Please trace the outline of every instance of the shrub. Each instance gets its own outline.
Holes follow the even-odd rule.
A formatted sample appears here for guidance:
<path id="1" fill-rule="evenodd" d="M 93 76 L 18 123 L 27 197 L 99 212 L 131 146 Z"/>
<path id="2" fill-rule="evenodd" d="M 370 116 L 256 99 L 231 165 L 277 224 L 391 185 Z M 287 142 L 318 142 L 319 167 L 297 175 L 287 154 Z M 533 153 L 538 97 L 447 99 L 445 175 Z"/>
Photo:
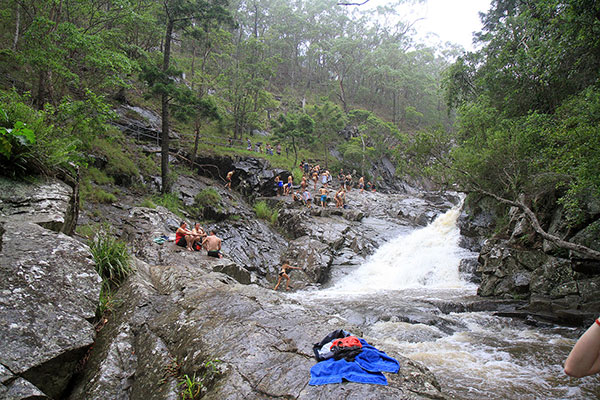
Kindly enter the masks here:
<path id="1" fill-rule="evenodd" d="M 260 201 L 254 204 L 254 210 L 258 218 L 263 219 L 269 222 L 274 225 L 277 223 L 278 217 L 278 211 L 270 208 L 268 204 L 264 201 Z"/>
<path id="2" fill-rule="evenodd" d="M 128 251 L 125 243 L 115 238 L 107 229 L 102 228 L 89 243 L 90 249 L 94 260 L 96 264 L 96 270 L 108 286 L 118 286 L 134 270 L 131 266 L 131 257 Z"/>
<path id="3" fill-rule="evenodd" d="M 107 174 L 102 171 L 94 167 L 88 167 L 87 172 L 88 176 L 95 182 L 100 185 L 106 185 L 115 183 L 113 178 L 108 176 Z"/>
<path id="4" fill-rule="evenodd" d="M 113 203 L 117 201 L 117 199 L 115 195 L 107 192 L 102 189 L 98 189 L 93 192 L 94 199 L 99 203 L 109 204 Z"/>
<path id="5" fill-rule="evenodd" d="M 154 209 L 156 208 L 156 204 L 149 198 L 145 198 L 140 205 L 142 207 L 150 208 Z"/>
<path id="6" fill-rule="evenodd" d="M 182 202 L 177 195 L 171 193 L 167 193 L 159 196 L 153 196 L 152 201 L 157 205 L 162 206 L 166 208 L 175 214 L 180 217 L 185 218 L 182 212 L 183 206 Z"/>
<path id="7" fill-rule="evenodd" d="M 222 199 L 219 193 L 213 188 L 206 188 L 200 192 L 195 196 L 194 201 L 195 205 L 203 207 L 211 205 L 213 206 L 220 205 Z"/>

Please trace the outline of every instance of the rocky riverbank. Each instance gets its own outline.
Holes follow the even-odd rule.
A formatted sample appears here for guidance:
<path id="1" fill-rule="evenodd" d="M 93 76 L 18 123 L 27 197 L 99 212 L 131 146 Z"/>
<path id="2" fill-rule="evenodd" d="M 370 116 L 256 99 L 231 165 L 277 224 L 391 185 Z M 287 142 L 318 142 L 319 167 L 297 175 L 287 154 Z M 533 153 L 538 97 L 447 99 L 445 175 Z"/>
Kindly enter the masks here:
<path id="1" fill-rule="evenodd" d="M 272 289 L 278 267 L 284 258 L 304 269 L 293 276 L 295 288 L 320 286 L 328 281 L 334 269 L 339 275 L 359 264 L 384 241 L 401 230 L 427 222 L 457 202 L 457 198 L 431 195 L 421 197 L 351 192 L 348 196 L 349 209 L 309 209 L 293 203 L 289 198 L 265 197 L 271 206 L 281 209 L 277 225 L 258 220 L 242 194 L 226 190 L 208 178 L 181 177 L 176 186 L 180 197 L 192 196 L 207 187 L 217 188 L 226 217 L 205 226 L 216 229 L 224 240 L 225 259 L 213 260 L 202 254 L 183 251 L 169 242 L 159 245 L 151 239 L 166 233 L 172 237 L 179 218 L 161 206 L 155 209 L 136 206 L 139 200 L 125 192 L 121 201 L 82 215 L 79 223 L 86 224 L 96 219 L 111 223 L 118 235 L 130 243 L 137 270 L 113 299 L 114 310 L 97 336 L 92 323 L 101 285 L 86 245 L 57 231 L 66 230 L 65 221 L 75 220 L 70 206 L 73 189 L 57 181 L 29 185 L 6 182 L 2 200 L 2 245 L 0 254 L 4 277 L 0 311 L 6 324 L 0 329 L 2 377 L 0 393 L 10 399 L 39 398 L 177 398 L 181 377 L 204 376 L 206 399 L 292 397 L 296 398 L 369 397 L 375 389 L 383 397 L 420 398 L 445 398 L 434 377 L 425 367 L 392 353 L 402 364 L 400 374 L 389 376 L 390 384 L 385 388 L 354 384 L 308 387 L 312 344 L 334 329 L 345 328 L 361 336 L 361 327 L 342 317 L 332 317 L 327 309 L 303 305 Z M 32 193 L 48 193 L 44 201 L 32 201 Z"/>
<path id="2" fill-rule="evenodd" d="M 229 191 L 211 176 L 215 168 L 203 170 L 204 175 L 179 176 L 174 192 L 191 208 L 197 194 L 210 187 L 219 194 L 219 206 L 205 208 L 205 229 L 215 229 L 223 241 L 224 259 L 215 260 L 200 252 L 189 253 L 169 242 L 160 245 L 152 239 L 165 235 L 173 237 L 180 218 L 163 207 L 149 208 L 140 206 L 141 198 L 123 188 L 119 203 L 97 204 L 78 218 L 81 225 L 107 221 L 119 237 L 129 243 L 136 269 L 112 300 L 112 312 L 98 334 L 93 323 L 100 285 L 87 246 L 64 234 L 77 219 L 73 212 L 73 189 L 55 180 L 31 185 L 3 181 L 0 223 L 0 266 L 5 277 L 0 292 L 0 312 L 5 323 L 0 330 L 1 396 L 13 399 L 38 398 L 129 398 L 178 399 L 179 383 L 185 376 L 201 378 L 206 398 L 222 399 L 263 398 L 446 398 L 436 380 L 426 367 L 393 352 L 389 353 L 402 363 L 399 375 L 389 375 L 389 387 L 349 384 L 308 387 L 312 345 L 332 330 L 343 328 L 362 336 L 385 351 L 385 345 L 368 336 L 370 325 L 390 320 L 434 326 L 447 333 L 466 329 L 442 317 L 445 313 L 487 310 L 512 315 L 533 315 L 531 300 L 528 309 L 518 310 L 523 303 L 519 297 L 501 295 L 501 300 L 479 298 L 427 301 L 406 306 L 399 298 L 365 306 L 349 302 L 344 305 L 302 302 L 272 289 L 283 259 L 303 269 L 292 273 L 294 289 L 318 289 L 350 273 L 383 243 L 402 233 L 421 227 L 460 202 L 458 195 L 433 193 L 347 193 L 347 209 L 304 207 L 287 197 L 274 197 L 273 172 L 262 161 L 242 159 L 204 160 L 207 164 L 236 169 L 235 190 Z M 490 286 L 488 274 L 501 279 L 511 257 L 498 257 L 494 272 L 485 250 L 478 259 L 463 260 L 461 270 L 468 279 L 483 280 L 480 293 Z M 469 245 L 489 249 L 490 243 L 481 239 L 490 218 L 472 210 L 463 215 L 463 231 L 480 234 L 464 236 Z M 275 223 L 258 219 L 249 201 L 265 201 L 280 213 Z M 544 261 L 536 267 L 551 274 Z M 535 279 L 535 269 L 530 270 L 530 280 Z M 523 264 L 528 256 L 519 252 Z M 554 287 L 562 287 L 558 277 Z"/>

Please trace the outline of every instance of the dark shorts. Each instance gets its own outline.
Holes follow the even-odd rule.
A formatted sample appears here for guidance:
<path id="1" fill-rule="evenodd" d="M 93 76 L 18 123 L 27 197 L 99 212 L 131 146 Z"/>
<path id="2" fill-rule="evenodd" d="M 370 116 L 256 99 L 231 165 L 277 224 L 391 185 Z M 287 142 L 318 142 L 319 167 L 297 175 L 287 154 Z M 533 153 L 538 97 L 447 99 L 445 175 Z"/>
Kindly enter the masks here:
<path id="1" fill-rule="evenodd" d="M 220 253 L 217 249 L 217 251 L 208 251 L 207 254 L 208 256 L 216 258 L 220 258 Z"/>
<path id="2" fill-rule="evenodd" d="M 327 196 L 325 195 L 321 195 L 321 202 L 326 202 L 327 198 Z"/>
<path id="3" fill-rule="evenodd" d="M 179 239 L 180 240 L 176 242 L 176 245 L 182 247 L 187 247 L 187 242 L 185 238 L 186 237 L 183 237 Z"/>
<path id="4" fill-rule="evenodd" d="M 282 276 L 286 273 L 282 271 L 280 273 L 279 271 L 279 276 Z"/>

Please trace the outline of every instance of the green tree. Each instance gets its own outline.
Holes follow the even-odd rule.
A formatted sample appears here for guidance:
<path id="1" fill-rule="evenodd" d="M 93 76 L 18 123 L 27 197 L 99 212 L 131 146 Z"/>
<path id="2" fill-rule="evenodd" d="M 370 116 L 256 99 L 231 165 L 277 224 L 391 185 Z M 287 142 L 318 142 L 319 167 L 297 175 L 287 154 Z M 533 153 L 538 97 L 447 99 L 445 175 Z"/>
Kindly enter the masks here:
<path id="1" fill-rule="evenodd" d="M 339 106 L 329 101 L 323 101 L 325 102 L 313 106 L 308 109 L 308 114 L 312 116 L 315 128 L 314 133 L 318 142 L 322 147 L 323 154 L 325 159 L 325 166 L 328 167 L 328 159 L 329 153 L 336 143 L 340 141 L 339 133 L 346 125 L 347 121 L 346 117 Z"/>
<path id="2" fill-rule="evenodd" d="M 298 144 L 309 145 L 314 142 L 314 121 L 309 115 L 301 113 L 288 113 L 287 115 L 281 114 L 276 121 L 273 121 L 274 129 L 274 135 L 277 140 L 283 142 L 291 142 L 295 157 L 294 166 L 297 166 L 297 148 Z"/>
<path id="3" fill-rule="evenodd" d="M 160 94 L 162 123 L 161 134 L 161 163 L 162 193 L 170 193 L 171 183 L 169 179 L 169 153 L 170 145 L 169 140 L 170 116 L 169 105 L 177 90 L 177 84 L 174 78 L 178 75 L 178 71 L 171 66 L 171 48 L 174 32 L 187 28 L 196 23 L 204 27 L 208 21 L 231 22 L 230 15 L 226 9 L 227 0 L 162 0 L 165 30 L 162 55 L 163 55 L 160 73 L 155 69 L 146 70 L 146 80 L 151 84 L 153 93 Z"/>

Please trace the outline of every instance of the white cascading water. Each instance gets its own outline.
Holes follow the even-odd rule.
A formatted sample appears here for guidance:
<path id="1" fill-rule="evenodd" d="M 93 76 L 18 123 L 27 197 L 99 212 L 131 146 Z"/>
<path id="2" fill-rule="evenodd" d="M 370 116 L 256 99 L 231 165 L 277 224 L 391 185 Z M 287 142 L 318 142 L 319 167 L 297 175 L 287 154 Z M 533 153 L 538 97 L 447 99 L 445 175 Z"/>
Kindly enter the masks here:
<path id="1" fill-rule="evenodd" d="M 464 327 L 450 334 L 445 333 L 436 326 L 405 322 L 400 320 L 380 321 L 369 327 L 364 327 L 367 333 L 389 351 L 394 351 L 421 362 L 435 373 L 447 393 L 454 398 L 469 399 L 522 399 L 526 400 L 551 399 L 580 399 L 599 398 L 600 391 L 594 381 L 573 382 L 562 371 L 561 364 L 574 343 L 573 332 L 560 327 L 532 328 L 517 320 L 497 317 L 488 312 L 439 314 L 435 317 L 449 321 L 450 326 Z M 428 226 L 398 237 L 382 245 L 366 262 L 327 289 L 296 294 L 298 299 L 315 301 L 333 299 L 338 305 L 347 302 L 349 308 L 354 308 L 353 298 L 368 308 L 373 302 L 397 299 L 404 302 L 414 299 L 427 299 L 443 293 L 451 298 L 474 295 L 476 286 L 460 279 L 458 268 L 461 259 L 474 254 L 459 247 L 460 234 L 456 222 L 461 209 L 460 205 L 440 216 Z M 387 291 L 392 297 L 380 296 Z"/>
<path id="2" fill-rule="evenodd" d="M 439 288 L 459 288 L 468 285 L 459 277 L 458 266 L 460 261 L 468 252 L 458 246 L 458 242 L 460 235 L 456 222 L 460 212 L 460 205 L 440 216 L 431 224 L 424 228 L 416 230 L 404 236 L 398 237 L 383 245 L 359 268 L 341 280 L 331 288 L 327 290 L 329 293 L 364 294 L 383 291 L 422 287 Z"/>

